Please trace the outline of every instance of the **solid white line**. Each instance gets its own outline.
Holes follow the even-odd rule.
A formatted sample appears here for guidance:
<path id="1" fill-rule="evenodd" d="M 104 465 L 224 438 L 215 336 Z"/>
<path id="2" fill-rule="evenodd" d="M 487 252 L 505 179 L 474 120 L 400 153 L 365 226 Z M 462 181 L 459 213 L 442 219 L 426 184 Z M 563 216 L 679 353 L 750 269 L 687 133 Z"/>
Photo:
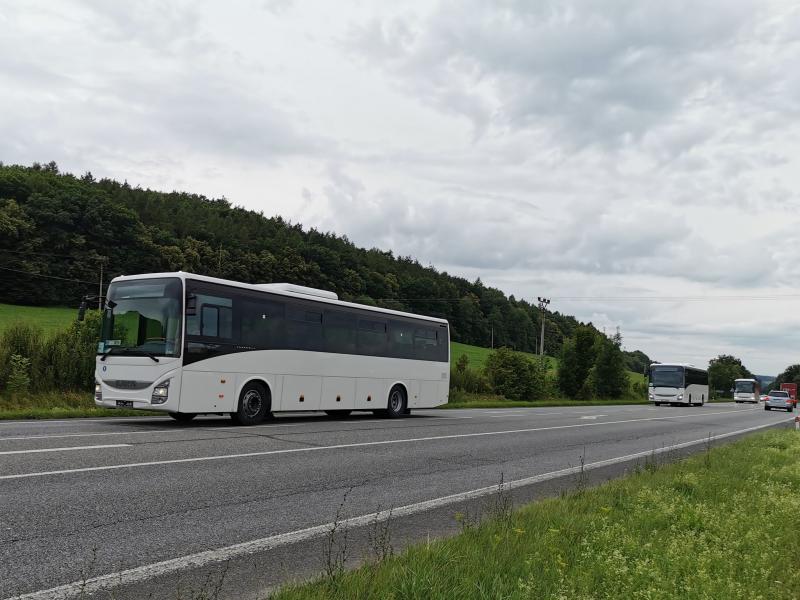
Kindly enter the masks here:
<path id="1" fill-rule="evenodd" d="M 76 596 L 82 597 L 119 586 L 135 584 L 153 578 L 189 569 L 195 569 L 323 536 L 331 531 L 334 522 L 320 525 L 171 559 L 19 596 L 13 597 L 17 600 L 67 600 Z M 338 521 L 336 527 L 345 528 L 365 526 L 415 514 L 496 493 L 500 490 L 510 490 L 586 471 L 600 468 L 727 438 L 774 426 L 782 421 L 778 421 L 748 428 L 651 450 L 644 451 L 550 472 L 492 486 L 480 488 L 403 506 L 395 509 L 376 512 Z"/>
<path id="2" fill-rule="evenodd" d="M 673 416 L 596 422 L 534 428 L 446 435 L 355 443 L 305 447 L 224 455 L 218 455 L 178 459 L 101 466 L 7 475 L 0 476 L 0 480 L 21 479 L 26 478 L 122 469 L 161 465 L 190 463 L 242 458 L 332 450 L 430 441 L 515 434 L 564 429 L 602 426 L 616 424 L 686 418 L 698 416 L 708 416 L 732 413 L 742 411 L 724 411 L 704 414 L 697 413 Z"/>
<path id="3" fill-rule="evenodd" d="M 211 432 L 220 431 L 224 432 L 233 431 L 239 432 L 246 436 L 247 432 L 264 428 L 282 428 L 329 423 L 332 421 L 320 420 L 298 423 L 288 423 L 282 424 L 278 423 L 252 426 L 244 428 L 240 426 L 209 427 L 182 427 L 178 426 L 168 429 L 161 429 L 129 431 L 99 432 L 93 432 L 49 435 L 49 434 L 26 436 L 0 437 L 0 442 L 43 439 L 57 439 L 83 437 L 93 437 L 166 433 Z M 395 423 L 406 423 L 410 421 L 392 421 L 384 419 L 369 419 L 367 420 L 339 421 L 339 423 L 345 424 L 352 423 L 356 424 L 381 422 L 386 424 Z M 455 420 L 472 419 L 471 415 L 461 417 L 432 417 L 435 421 L 444 420 Z M 184 441 L 196 441 L 191 438 Z M 318 433 L 311 431 L 307 433 Z M 419 422 L 424 423 L 425 419 Z M 340 431 L 349 431 L 345 429 Z"/>
<path id="4" fill-rule="evenodd" d="M 0 455 L 12 455 L 36 453 L 58 452 L 67 451 L 115 448 L 128 447 L 132 446 L 129 444 L 115 444 L 111 445 L 98 445 L 86 446 L 66 447 L 22 450 L 6 451 L 0 451 Z"/>
<path id="5" fill-rule="evenodd" d="M 87 418 L 51 419 L 4 420 L 0 421 L 0 426 L 39 425 L 39 426 L 53 424 L 77 424 L 93 422 L 104 422 L 108 423 L 136 421 L 161 420 L 167 421 L 170 419 L 160 416 L 142 416 L 140 417 L 123 417 Z"/>

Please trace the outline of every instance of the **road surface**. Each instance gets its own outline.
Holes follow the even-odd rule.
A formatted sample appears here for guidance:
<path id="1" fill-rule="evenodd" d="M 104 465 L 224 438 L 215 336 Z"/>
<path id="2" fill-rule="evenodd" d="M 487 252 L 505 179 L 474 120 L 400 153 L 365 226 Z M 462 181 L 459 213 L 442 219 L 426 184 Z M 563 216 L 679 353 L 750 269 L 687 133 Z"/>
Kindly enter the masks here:
<path id="1" fill-rule="evenodd" d="M 386 514 L 370 515 L 391 508 L 395 545 L 454 531 L 453 513 L 488 494 L 501 480 L 512 483 L 519 500 L 567 488 L 594 468 L 605 468 L 609 477 L 669 446 L 686 445 L 689 451 L 703 451 L 709 436 L 735 434 L 788 422 L 790 414 L 764 411 L 761 405 L 712 404 L 693 408 L 637 406 L 540 408 L 493 410 L 422 410 L 405 419 L 387 420 L 360 413 L 346 420 L 332 420 L 320 414 L 283 416 L 257 427 L 238 427 L 221 418 L 201 418 L 186 426 L 161 418 L 0 422 L 0 598 L 130 597 L 176 597 L 201 585 L 222 585 L 221 597 L 259 598 L 280 582 L 315 573 L 342 543 L 324 534 L 338 515 L 351 532 L 349 553 L 355 561 Z"/>

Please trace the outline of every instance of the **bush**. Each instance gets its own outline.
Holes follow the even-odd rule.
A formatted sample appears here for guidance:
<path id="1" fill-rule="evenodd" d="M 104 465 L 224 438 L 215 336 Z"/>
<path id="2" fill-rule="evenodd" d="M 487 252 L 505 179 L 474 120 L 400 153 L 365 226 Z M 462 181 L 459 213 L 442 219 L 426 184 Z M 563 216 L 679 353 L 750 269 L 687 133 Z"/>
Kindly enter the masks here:
<path id="1" fill-rule="evenodd" d="M 30 359 L 24 357 L 17 354 L 12 354 L 9 363 L 10 370 L 7 385 L 8 390 L 13 397 L 26 394 L 29 390 L 30 386 L 30 369 L 31 363 Z"/>
<path id="2" fill-rule="evenodd" d="M 11 391 L 14 368 L 13 356 L 18 356 L 27 360 L 28 386 L 34 392 L 57 391 L 89 391 L 93 389 L 96 350 L 98 341 L 101 316 L 99 312 L 87 312 L 85 321 L 72 323 L 68 328 L 46 337 L 41 329 L 25 324 L 11 325 L 0 338 L 0 388 L 6 387 Z M 20 382 L 18 378 L 14 386 Z"/>
<path id="3" fill-rule="evenodd" d="M 523 355 L 506 348 L 500 348 L 492 353 L 489 357 L 486 364 L 486 374 L 494 392 L 512 400 L 533 400 L 545 398 L 547 390 L 546 366 L 543 361 L 532 361 Z"/>

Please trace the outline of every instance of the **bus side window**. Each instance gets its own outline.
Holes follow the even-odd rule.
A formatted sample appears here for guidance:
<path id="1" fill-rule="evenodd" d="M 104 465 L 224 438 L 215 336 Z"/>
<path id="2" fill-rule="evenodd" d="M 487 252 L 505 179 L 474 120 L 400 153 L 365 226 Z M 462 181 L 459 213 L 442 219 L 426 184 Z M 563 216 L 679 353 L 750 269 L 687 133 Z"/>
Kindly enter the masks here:
<path id="1" fill-rule="evenodd" d="M 288 303 L 286 313 L 287 348 L 291 349 L 317 351 L 323 350 L 322 316 L 322 312 L 315 309 L 315 307 L 300 303 Z"/>
<path id="2" fill-rule="evenodd" d="M 233 338 L 233 303 L 231 298 L 196 294 L 196 314 L 186 316 L 186 335 L 229 339 Z"/>
<path id="3" fill-rule="evenodd" d="M 261 349 L 280 349 L 285 347 L 284 318 L 285 307 L 283 303 L 273 301 L 247 298 L 241 298 L 236 306 L 241 318 L 240 331 L 240 343 L 245 346 Z"/>
<path id="4" fill-rule="evenodd" d="M 356 314 L 340 311 L 326 310 L 324 314 L 324 326 L 325 348 L 327 352 L 346 354 L 352 354 L 356 353 L 357 343 Z"/>
<path id="5" fill-rule="evenodd" d="M 407 358 L 411 359 L 415 358 L 414 339 L 414 326 L 405 322 L 392 320 L 389 324 L 389 351 L 391 356 L 398 358 Z"/>
<path id="6" fill-rule="evenodd" d="M 386 356 L 386 322 L 358 318 L 357 349 L 358 353 L 363 355 Z"/>
<path id="7" fill-rule="evenodd" d="M 416 328 L 414 334 L 414 354 L 416 359 L 421 360 L 437 360 L 437 349 L 438 343 L 437 339 L 438 335 L 438 331 L 427 327 L 425 328 Z"/>

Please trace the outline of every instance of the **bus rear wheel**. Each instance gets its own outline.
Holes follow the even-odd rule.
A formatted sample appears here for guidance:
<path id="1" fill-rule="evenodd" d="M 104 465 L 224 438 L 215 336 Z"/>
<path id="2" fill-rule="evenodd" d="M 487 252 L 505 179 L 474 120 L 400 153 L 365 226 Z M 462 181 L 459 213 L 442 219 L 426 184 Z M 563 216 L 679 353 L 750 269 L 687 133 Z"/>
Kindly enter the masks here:
<path id="1" fill-rule="evenodd" d="M 267 389 L 261 384 L 257 382 L 252 382 L 245 385 L 240 394 L 237 412 L 231 413 L 231 417 L 236 424 L 243 425 L 254 425 L 263 421 L 270 415 L 271 407 L 271 400 Z"/>
<path id="2" fill-rule="evenodd" d="M 406 394 L 404 389 L 401 385 L 394 385 L 391 389 L 388 397 L 387 408 L 379 412 L 381 415 L 388 418 L 398 418 L 402 416 L 406 413 L 407 401 Z"/>
<path id="3" fill-rule="evenodd" d="M 175 420 L 182 423 L 187 423 L 196 417 L 196 414 L 192 413 L 187 413 L 169 412 L 169 416 Z"/>

